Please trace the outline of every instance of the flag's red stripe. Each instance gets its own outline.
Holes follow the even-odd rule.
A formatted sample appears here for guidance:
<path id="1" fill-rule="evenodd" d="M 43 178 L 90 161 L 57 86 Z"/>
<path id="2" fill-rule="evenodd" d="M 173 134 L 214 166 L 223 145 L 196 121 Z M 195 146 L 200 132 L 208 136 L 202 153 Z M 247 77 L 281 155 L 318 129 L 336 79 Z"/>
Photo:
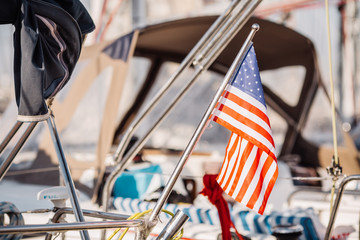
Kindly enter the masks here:
<path id="1" fill-rule="evenodd" d="M 266 174 L 274 160 L 269 156 L 268 156 L 262 168 L 259 178 L 258 183 L 251 197 L 248 202 L 247 206 L 252 209 L 257 201 L 260 195 L 262 187 L 263 187 Z"/>
<path id="2" fill-rule="evenodd" d="M 246 109 L 250 110 L 251 108 L 251 112 L 255 114 L 266 122 L 269 127 L 270 125 L 270 123 L 267 114 L 262 111 L 255 106 L 248 102 L 243 99 L 235 94 L 228 92 L 229 93 L 225 95 L 225 97 L 238 105 L 243 108 Z"/>
<path id="3" fill-rule="evenodd" d="M 237 161 L 240 161 L 239 167 L 236 173 L 235 174 L 235 178 L 233 183 L 228 193 L 228 195 L 232 196 L 234 192 L 238 183 L 245 164 L 247 159 L 251 152 L 252 148 L 252 144 L 247 143 L 247 144 L 242 155 L 240 156 L 237 156 Z M 243 142 L 241 138 L 241 142 L 243 145 Z M 226 185 L 226 188 L 223 189 L 226 189 L 227 187 L 229 185 Z M 238 158 L 240 157 L 240 159 Z"/>
<path id="4" fill-rule="evenodd" d="M 244 180 L 244 184 L 250 186 L 252 179 L 253 179 L 259 164 L 259 160 L 261 156 L 262 151 L 259 149 L 257 149 L 256 155 L 254 159 L 253 158 L 253 163 L 247 174 L 246 178 Z"/>
<path id="5" fill-rule="evenodd" d="M 251 128 L 257 132 L 262 135 L 274 146 L 274 144 L 273 139 L 271 135 L 268 131 L 258 124 L 250 119 L 235 111 L 231 108 L 225 105 L 222 105 L 221 108 L 221 112 L 225 113 L 228 115 L 229 115 L 239 122 Z"/>
<path id="6" fill-rule="evenodd" d="M 237 148 L 237 145 L 239 140 L 239 136 L 237 136 L 235 141 L 233 145 L 229 146 L 230 144 L 230 143 L 229 141 L 228 147 L 230 147 L 230 150 L 227 156 L 224 157 L 228 159 L 228 160 L 225 172 L 227 172 L 230 164 L 230 161 Z M 219 185 L 222 186 L 223 182 L 226 181 L 227 181 L 226 176 L 226 174 L 224 174 L 223 178 L 220 180 Z M 232 170 L 233 172 L 233 169 Z"/>
<path id="7" fill-rule="evenodd" d="M 220 110 L 219 108 L 222 104 L 219 102 L 217 102 L 214 108 L 214 112 L 216 109 Z M 227 91 L 225 90 L 224 90 L 221 96 L 223 97 L 221 98 L 226 98 Z M 212 114 L 209 119 L 211 119 L 213 116 L 213 121 L 217 121 L 215 120 L 217 117 L 217 116 L 213 114 Z"/>
<path id="8" fill-rule="evenodd" d="M 224 175 L 220 176 L 220 174 L 217 176 L 217 180 L 220 185 L 221 185 L 221 184 L 224 180 L 226 173 L 226 172 L 227 168 L 228 170 L 229 162 L 225 160 L 228 158 L 228 148 L 232 146 L 230 146 L 230 140 L 227 146 L 225 155 L 223 163 L 221 168 L 220 173 L 223 173 L 223 174 Z M 223 170 L 224 168 L 226 169 L 224 172 Z M 222 178 L 220 180 L 220 177 Z"/>
<path id="9" fill-rule="evenodd" d="M 257 151 L 254 159 L 247 159 L 247 161 L 252 161 L 252 164 L 250 168 L 245 177 L 244 182 L 242 182 L 242 186 L 240 189 L 240 190 L 236 196 L 234 196 L 237 201 L 241 202 L 249 187 L 255 173 L 258 165 L 259 151 L 258 149 Z M 250 143 L 249 145 L 251 145 Z"/>
<path id="10" fill-rule="evenodd" d="M 226 166 L 225 171 L 223 171 L 222 179 L 220 181 L 221 185 L 223 181 L 226 180 L 226 173 L 229 167 L 230 168 L 231 168 L 230 161 L 233 155 L 236 150 L 236 146 L 235 144 L 231 145 L 232 139 L 234 135 L 236 139 L 235 138 L 234 142 L 238 142 L 239 136 L 235 134 L 232 133 L 230 137 L 230 141 L 228 143 L 226 150 L 226 156 L 224 158 L 224 163 L 226 163 Z"/>
<path id="11" fill-rule="evenodd" d="M 216 118 L 216 122 L 228 129 L 232 132 L 238 133 L 240 136 L 246 139 L 263 150 L 276 160 L 275 154 L 265 145 L 253 137 L 244 132 L 230 124 L 226 121 L 220 118 Z"/>
<path id="12" fill-rule="evenodd" d="M 232 145 L 232 140 L 235 135 L 236 140 L 239 136 L 233 133 L 232 132 L 228 142 L 226 149 L 225 155 L 222 166 L 218 175 L 216 179 L 220 186 L 221 186 L 224 181 L 226 178 L 226 171 L 228 168 L 230 163 L 229 158 L 229 153 L 234 147 L 234 145 Z"/>
<path id="13" fill-rule="evenodd" d="M 218 101 L 215 106 L 214 109 L 214 110 L 219 109 L 217 110 L 221 111 L 221 108 L 220 108 L 222 104 Z M 222 98 L 226 98 L 228 93 L 225 89 L 222 94 L 220 99 Z M 215 122 L 216 115 L 214 116 L 214 120 Z M 211 115 L 210 118 L 212 117 Z"/>
<path id="14" fill-rule="evenodd" d="M 231 171 L 228 177 L 225 179 L 226 181 L 224 185 L 224 189 L 227 189 L 234 174 L 235 174 L 236 176 L 237 172 L 235 172 L 237 163 L 239 160 L 240 149 L 239 144 L 239 140 L 241 140 L 239 136 L 237 136 L 236 141 L 237 142 L 234 142 L 233 146 L 236 150 L 238 148 L 239 150 L 235 159 L 233 162 L 233 165 L 231 165 Z M 232 158 L 233 160 L 233 155 L 228 159 L 229 163 Z"/>
<path id="15" fill-rule="evenodd" d="M 259 213 L 262 214 L 263 214 L 264 211 L 268 200 L 268 198 L 272 190 L 278 176 L 278 169 L 276 166 L 276 169 L 271 179 L 265 192 L 263 201 L 261 207 L 259 209 Z"/>

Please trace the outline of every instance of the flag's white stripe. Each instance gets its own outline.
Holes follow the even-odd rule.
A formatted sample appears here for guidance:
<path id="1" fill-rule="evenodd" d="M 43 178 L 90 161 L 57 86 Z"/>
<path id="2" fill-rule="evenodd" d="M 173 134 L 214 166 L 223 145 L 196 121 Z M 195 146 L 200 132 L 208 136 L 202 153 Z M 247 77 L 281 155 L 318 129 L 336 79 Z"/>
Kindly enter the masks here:
<path id="1" fill-rule="evenodd" d="M 275 155 L 275 148 L 271 142 L 265 137 L 264 136 L 253 129 L 242 123 L 238 121 L 229 115 L 223 112 L 218 111 L 220 112 L 215 115 L 219 116 L 217 117 L 227 122 L 236 128 L 243 132 L 244 132 L 263 144 Z"/>
<path id="2" fill-rule="evenodd" d="M 235 198 L 239 193 L 240 190 L 244 183 L 244 180 L 247 176 L 247 174 L 249 170 L 251 167 L 253 160 L 256 156 L 256 155 L 258 148 L 254 144 L 253 147 L 248 157 L 245 162 L 242 172 L 237 174 L 240 174 L 240 177 L 237 185 L 232 195 L 231 196 Z M 246 144 L 251 144 L 244 139 L 244 141 L 246 141 Z M 245 146 L 245 143 L 241 143 L 244 144 Z"/>
<path id="3" fill-rule="evenodd" d="M 263 168 L 265 162 L 268 156 L 268 154 L 264 152 L 263 151 L 260 157 L 259 162 L 256 171 L 250 184 L 249 185 L 245 195 L 242 201 L 242 202 L 246 204 L 249 201 L 255 190 L 259 181 L 260 175 Z"/>
<path id="4" fill-rule="evenodd" d="M 222 168 L 221 169 L 221 170 L 220 174 L 218 178 L 218 182 L 220 182 L 224 176 L 226 171 L 226 167 L 229 161 L 228 158 L 229 151 L 231 150 L 231 147 L 234 143 L 238 135 L 236 134 L 231 134 L 231 137 L 229 141 L 227 150 L 224 160 L 225 161 Z"/>
<path id="5" fill-rule="evenodd" d="M 250 111 L 245 108 L 242 107 L 235 102 L 231 101 L 230 99 L 222 98 L 221 100 L 220 98 L 220 103 L 230 108 L 244 117 L 249 119 L 254 122 L 260 126 L 271 135 L 272 135 L 272 132 L 268 122 L 264 121 L 262 118 Z"/>
<path id="6" fill-rule="evenodd" d="M 261 111 L 265 114 L 267 114 L 267 111 L 265 106 L 260 102 L 250 95 L 244 92 L 237 88 L 230 85 L 228 85 L 227 90 L 229 92 L 237 96 L 255 106 Z"/>
<path id="7" fill-rule="evenodd" d="M 241 155 L 242 156 L 246 146 L 248 142 L 246 140 L 246 144 L 244 144 L 242 143 L 242 139 L 241 137 L 237 147 L 240 151 L 240 153 L 235 155 L 234 153 L 233 157 L 234 159 L 236 164 L 234 172 L 235 173 L 230 176 L 231 178 L 231 179 L 229 183 L 228 187 L 225 191 L 229 192 L 230 191 L 232 186 L 234 183 L 235 178 L 238 174 L 238 169 L 240 165 L 240 162 L 239 155 L 241 159 Z M 235 166 L 231 166 L 233 167 L 227 172 L 231 172 L 231 169 Z"/>
<path id="8" fill-rule="evenodd" d="M 273 161 L 263 181 L 263 185 L 257 201 L 254 205 L 254 210 L 259 210 L 263 202 L 265 194 L 265 192 L 267 188 L 269 183 L 273 177 L 275 172 L 276 172 L 277 166 L 277 165 L 276 161 Z"/>

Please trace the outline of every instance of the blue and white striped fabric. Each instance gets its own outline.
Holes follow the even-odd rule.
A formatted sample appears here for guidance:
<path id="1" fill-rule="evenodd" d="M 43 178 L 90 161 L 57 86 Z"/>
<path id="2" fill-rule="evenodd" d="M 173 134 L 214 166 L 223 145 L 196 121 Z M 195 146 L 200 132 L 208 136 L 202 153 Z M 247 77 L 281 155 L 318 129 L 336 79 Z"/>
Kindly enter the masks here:
<path id="1" fill-rule="evenodd" d="M 179 209 L 183 210 L 185 214 L 186 214 L 190 217 L 189 221 L 195 223 L 199 224 L 220 225 L 217 209 L 215 208 L 198 208 L 192 205 L 188 204 L 176 204 L 168 203 L 164 205 L 164 209 L 174 213 Z M 117 210 L 127 213 L 131 214 L 145 211 L 149 209 L 154 209 L 156 202 L 140 201 L 142 200 L 127 198 L 117 197 L 114 201 L 114 205 Z M 168 215 L 163 213 L 161 216 L 165 216 L 168 218 L 172 217 Z"/>
<path id="2" fill-rule="evenodd" d="M 292 224 L 301 225 L 304 229 L 303 233 L 300 238 L 302 240 L 320 240 L 311 216 L 307 214 L 307 212 L 303 210 L 297 209 L 297 211 L 293 211 L 289 213 L 272 212 L 271 214 L 267 215 L 260 215 L 253 212 L 247 211 L 232 212 L 231 214 L 233 218 L 234 224 L 237 228 L 252 232 L 266 234 L 271 234 L 271 228 L 277 225 Z"/>
<path id="3" fill-rule="evenodd" d="M 236 211 L 230 207 L 230 213 L 234 224 L 238 231 L 248 231 L 252 233 L 265 234 L 271 234 L 271 227 L 281 224 L 296 224 L 301 225 L 304 229 L 304 231 L 300 238 L 302 240 L 319 240 L 312 218 L 315 215 L 309 214 L 309 209 L 304 210 L 302 209 L 297 209 L 286 212 L 273 212 L 268 215 L 260 215 L 252 211 L 244 210 Z M 199 224 L 220 225 L 217 209 L 215 208 L 199 208 L 189 204 L 173 204 L 169 203 L 164 206 L 164 209 L 174 213 L 179 209 L 183 210 L 190 218 L 189 221 L 195 224 Z M 149 202 L 136 199 L 117 197 L 114 201 L 114 205 L 116 209 L 122 212 L 131 214 L 155 208 L 155 202 Z M 166 218 L 170 218 L 169 215 L 162 213 Z"/>

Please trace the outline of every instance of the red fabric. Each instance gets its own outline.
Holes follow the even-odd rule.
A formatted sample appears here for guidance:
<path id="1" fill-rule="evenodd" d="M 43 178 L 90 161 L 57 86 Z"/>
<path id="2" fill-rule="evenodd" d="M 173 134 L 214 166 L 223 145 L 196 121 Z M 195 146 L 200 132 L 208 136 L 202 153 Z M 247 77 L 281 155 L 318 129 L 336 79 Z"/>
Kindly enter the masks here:
<path id="1" fill-rule="evenodd" d="M 230 227 L 234 226 L 232 222 L 231 221 L 230 214 L 227 202 L 226 201 L 223 197 L 222 195 L 223 191 L 221 187 L 219 185 L 216 180 L 217 175 L 212 175 L 206 174 L 203 178 L 204 188 L 200 193 L 208 197 L 209 201 L 216 206 L 218 212 L 222 230 L 222 239 L 225 240 L 231 240 L 231 238 Z M 241 235 L 237 233 L 237 230 L 236 232 L 239 237 L 239 239 L 242 239 Z"/>

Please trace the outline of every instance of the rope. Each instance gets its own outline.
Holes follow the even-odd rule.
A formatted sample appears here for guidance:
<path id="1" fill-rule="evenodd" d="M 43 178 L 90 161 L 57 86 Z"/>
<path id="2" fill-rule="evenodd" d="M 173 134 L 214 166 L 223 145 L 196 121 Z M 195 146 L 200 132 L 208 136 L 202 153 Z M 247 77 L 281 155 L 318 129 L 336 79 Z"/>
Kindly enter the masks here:
<path id="1" fill-rule="evenodd" d="M 328 0 L 326 0 L 326 17 L 327 31 L 328 41 L 329 71 L 330 82 L 331 92 L 331 100 L 332 120 L 333 141 L 334 147 L 334 160 L 336 165 L 338 165 L 338 154 L 337 143 L 336 122 L 336 115 L 334 99 L 334 85 L 333 81 L 332 60 L 332 56 L 330 30 L 329 9 L 329 5 Z"/>
<path id="2" fill-rule="evenodd" d="M 118 0 L 117 4 L 116 5 L 113 9 L 109 16 L 107 21 L 101 33 L 99 34 L 100 42 L 104 40 L 106 33 L 108 29 L 108 28 L 112 22 L 113 20 L 113 19 L 117 13 L 120 8 L 121 4 L 122 4 L 122 0 Z"/>
<path id="3" fill-rule="evenodd" d="M 129 217 L 127 220 L 130 220 L 139 219 L 145 215 L 151 212 L 153 210 L 151 209 L 145 211 L 140 213 L 136 213 Z M 172 238 L 170 239 L 173 240 L 180 240 L 183 235 L 184 229 L 183 231 L 183 227 L 180 232 L 175 236 Z M 122 228 L 117 228 L 107 239 L 107 240 L 111 240 Z M 119 236 L 118 240 L 122 240 L 126 234 L 129 229 L 130 228 L 125 228 L 124 232 Z M 174 214 L 168 210 L 162 209 L 162 212 L 166 213 L 174 217 Z"/>
<path id="4" fill-rule="evenodd" d="M 339 165 L 337 138 L 336 127 L 336 113 L 334 99 L 334 88 L 333 79 L 332 64 L 331 43 L 330 29 L 329 6 L 328 0 L 325 0 L 326 10 L 326 17 L 327 31 L 328 41 L 329 71 L 330 82 L 331 92 L 330 91 L 331 97 L 331 103 L 332 123 L 333 139 L 334 151 L 333 162 L 334 166 L 331 167 L 338 167 Z M 332 211 L 332 208 L 334 199 L 335 187 L 335 183 L 337 179 L 337 174 L 333 174 L 333 182 L 331 192 L 330 211 Z"/>
<path id="5" fill-rule="evenodd" d="M 24 220 L 22 215 L 16 207 L 15 205 L 9 202 L 0 202 L 0 226 L 4 226 L 5 225 L 5 221 L 4 214 L 8 215 L 9 219 L 9 224 L 7 225 L 11 226 L 24 225 Z M 0 235 L 0 240 L 18 240 L 22 238 L 22 234 L 7 234 L 3 235 Z"/>

